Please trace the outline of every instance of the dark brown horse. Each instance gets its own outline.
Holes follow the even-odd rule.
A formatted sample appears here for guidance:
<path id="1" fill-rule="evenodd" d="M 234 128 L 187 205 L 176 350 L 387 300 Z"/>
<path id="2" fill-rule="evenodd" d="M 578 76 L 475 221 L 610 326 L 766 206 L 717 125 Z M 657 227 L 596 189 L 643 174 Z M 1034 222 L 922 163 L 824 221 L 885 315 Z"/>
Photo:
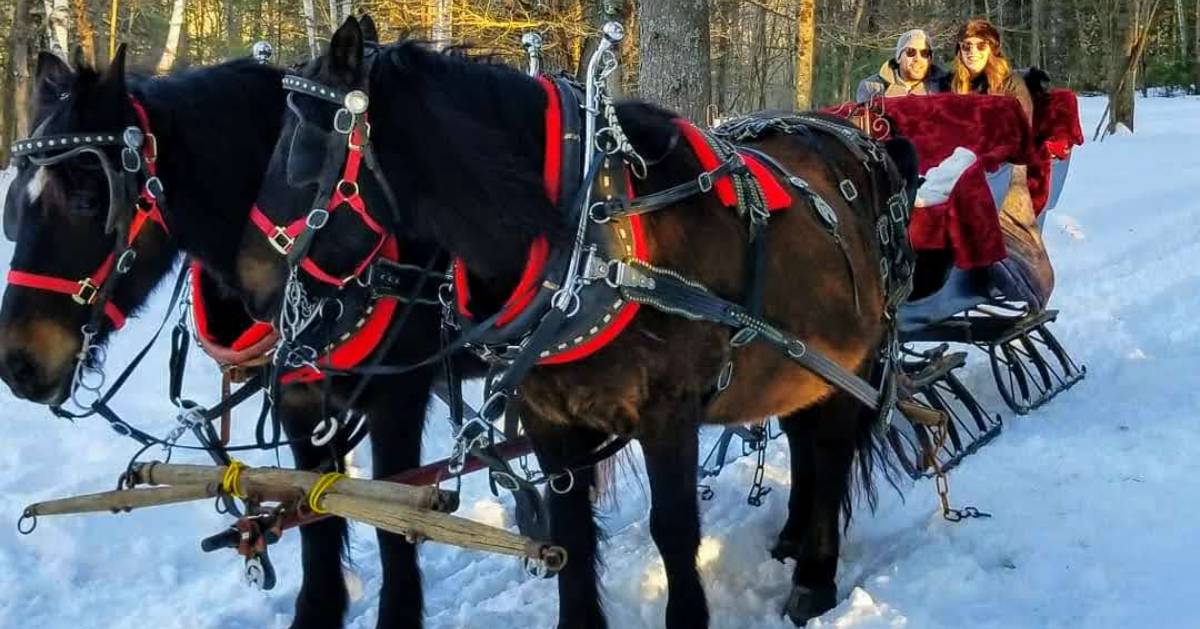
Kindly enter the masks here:
<path id="1" fill-rule="evenodd" d="M 545 470 L 561 471 L 610 434 L 630 435 L 641 442 L 652 492 L 650 531 L 664 559 L 669 586 L 666 620 L 668 627 L 706 627 L 708 612 L 695 561 L 701 534 L 696 495 L 697 429 L 701 423 L 750 423 L 775 415 L 783 418 L 791 449 L 793 480 L 789 518 L 779 538 L 778 553 L 796 559 L 793 590 L 785 611 L 800 623 L 836 604 L 835 573 L 840 541 L 839 513 L 850 511 L 854 461 L 859 460 L 862 486 L 870 494 L 878 415 L 764 342 L 732 350 L 729 328 L 675 316 L 643 306 L 621 334 L 593 354 L 568 364 L 536 366 L 520 384 L 519 395 L 530 411 L 523 419 Z M 371 97 L 369 139 L 386 185 L 367 175 L 355 189 L 376 221 L 449 250 L 470 273 L 470 305 L 477 320 L 502 310 L 526 272 L 528 251 L 543 238 L 551 250 L 570 249 L 572 228 L 549 197 L 545 182 L 547 93 L 541 83 L 507 67 L 432 52 L 413 42 L 385 47 L 367 61 L 358 27 L 350 20 L 333 36 L 329 53 L 303 69 L 300 76 L 340 91 L 361 90 Z M 912 147 L 902 140 L 888 145 L 877 164 L 867 166 L 833 133 L 768 134 L 753 147 L 770 155 L 832 206 L 838 227 L 836 238 L 806 195 L 795 193 L 792 205 L 772 215 L 762 314 L 847 370 L 869 377 L 888 337 L 878 221 L 888 199 L 914 179 Z M 710 288 L 716 294 L 738 302 L 747 293 L 747 221 L 711 195 L 699 194 L 643 217 L 646 261 Z M 321 177 L 340 172 L 346 144 L 328 141 L 343 114 L 328 101 L 296 94 L 258 203 L 275 223 L 287 224 L 310 213 L 314 189 L 332 184 Z M 597 531 L 590 511 L 595 474 L 577 469 L 570 487 L 549 492 L 552 534 L 569 551 L 569 564 L 559 576 L 560 628 L 605 627 L 595 572 Z M 648 104 L 626 103 L 615 107 L 620 126 L 649 166 L 645 177 L 631 180 L 639 198 L 694 180 L 703 169 L 670 112 Z M 244 238 L 239 267 L 260 308 L 279 308 L 288 263 L 268 246 L 259 229 L 251 227 Z M 307 255 L 335 268 L 348 268 L 369 251 L 371 238 L 355 215 L 344 211 L 341 225 L 330 222 L 312 233 Z M 737 364 L 727 388 L 714 398 L 709 395 L 731 356 Z M 895 162 L 902 162 L 904 181 L 886 175 Z M 846 180 L 861 194 L 844 195 Z M 303 192 L 280 189 L 287 180 Z"/>

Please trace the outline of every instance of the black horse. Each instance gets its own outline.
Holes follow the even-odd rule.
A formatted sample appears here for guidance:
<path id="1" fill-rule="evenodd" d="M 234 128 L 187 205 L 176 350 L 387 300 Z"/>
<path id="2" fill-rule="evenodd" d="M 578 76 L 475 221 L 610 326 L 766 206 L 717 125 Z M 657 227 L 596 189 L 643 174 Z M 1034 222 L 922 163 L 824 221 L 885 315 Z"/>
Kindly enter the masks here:
<path id="1" fill-rule="evenodd" d="M 459 295 L 469 285 L 471 308 L 483 328 L 503 319 L 523 286 L 553 288 L 554 277 L 531 275 L 529 260 L 571 247 L 571 228 L 551 199 L 544 171 L 551 97 L 544 84 L 505 67 L 457 55 L 438 54 L 410 41 L 366 53 L 358 25 L 349 20 L 334 34 L 327 54 L 302 69 L 259 203 L 271 225 L 297 224 L 330 199 L 354 199 L 363 212 L 342 211 L 305 231 L 305 255 L 323 266 L 352 271 L 375 246 L 371 222 L 438 244 L 458 258 Z M 738 351 L 736 372 L 716 400 L 707 396 L 730 360 L 730 334 L 721 326 L 674 317 L 643 307 L 612 343 L 574 363 L 534 368 L 520 386 L 520 397 L 531 412 L 522 418 L 544 469 L 561 473 L 612 433 L 634 436 L 642 442 L 652 493 L 650 531 L 663 557 L 669 584 L 668 627 L 704 627 L 709 617 L 695 561 L 700 535 L 696 496 L 697 427 L 700 422 L 743 423 L 779 414 L 790 437 L 793 481 L 789 519 L 780 536 L 779 554 L 798 560 L 786 612 L 799 623 L 836 604 L 835 574 L 840 540 L 839 514 L 850 511 L 854 460 L 860 462 L 860 481 L 869 496 L 879 416 L 772 348 L 754 344 Z M 838 138 L 853 133 L 825 119 L 826 132 L 769 135 L 755 144 L 811 187 L 771 220 L 771 242 L 765 258 L 764 312 L 842 366 L 867 377 L 888 340 L 882 313 L 890 299 L 881 269 L 880 218 L 887 204 L 915 188 L 915 158 L 910 144 L 898 140 L 875 152 L 871 167 Z M 648 259 L 735 299 L 746 292 L 746 222 L 715 199 L 701 193 L 644 217 Z M 597 533 L 589 502 L 598 482 L 591 467 L 575 467 L 567 482 L 549 494 L 552 535 L 569 553 L 569 563 L 559 575 L 559 627 L 602 627 L 604 619 L 595 572 Z M 620 126 L 650 169 L 631 184 L 639 198 L 694 181 L 703 170 L 672 113 L 650 105 L 628 102 L 615 107 Z M 246 229 L 239 266 L 252 303 L 267 313 L 278 309 L 294 276 L 305 289 L 329 298 L 338 288 L 307 275 L 289 276 L 289 261 L 271 249 L 260 225 Z M 348 165 L 369 141 L 373 157 L 372 176 L 347 180 Z M 835 218 L 817 211 L 815 196 L 825 200 Z M 829 223 L 841 226 L 831 238 Z"/>
<path id="2" fill-rule="evenodd" d="M 122 173 L 121 148 L 107 143 L 44 167 L 28 162 L 21 166 L 4 208 L 6 234 L 17 242 L 11 268 L 32 276 L 75 280 L 92 276 L 98 286 L 75 302 L 66 294 L 10 280 L 0 311 L 0 375 L 17 396 L 47 404 L 60 404 L 68 397 L 82 343 L 81 326 L 97 325 L 96 343 L 104 343 L 125 313 L 136 312 L 178 260 L 180 251 L 197 260 L 229 297 L 242 294 L 236 269 L 238 239 L 259 189 L 283 114 L 282 71 L 245 59 L 157 78 L 125 73 L 125 50 L 122 46 L 106 71 L 95 71 L 76 59 L 74 70 L 50 53 L 39 56 L 34 139 L 75 135 L 87 141 L 121 137 L 126 129 L 143 127 L 134 103 L 143 108 L 157 145 L 156 170 L 164 191 L 160 226 L 150 220 L 130 239 L 132 225 L 147 206 L 127 202 L 119 176 L 112 181 L 105 169 Z M 418 466 L 423 419 L 433 372 L 427 368 L 399 378 L 380 378 L 366 385 L 355 406 L 368 417 L 376 478 Z M 304 577 L 296 602 L 295 628 L 340 626 L 349 601 L 341 566 L 348 532 L 345 521 L 334 517 L 301 528 Z M 361 379 L 346 379 L 325 390 L 321 384 L 301 383 L 281 387 L 274 405 L 290 441 L 297 467 L 307 469 L 341 464 L 336 452 L 312 445 L 307 438 L 319 422 L 334 413 Z M 421 624 L 422 604 L 419 574 L 412 546 L 397 536 L 380 534 L 380 552 L 384 568 L 379 626 L 415 627 Z M 412 341 L 389 351 L 388 360 L 402 361 L 437 350 L 438 311 L 417 306 L 406 321 Z M 134 253 L 108 281 L 95 278 L 95 272 L 125 242 Z M 406 251 L 418 260 L 426 253 L 418 248 Z"/>

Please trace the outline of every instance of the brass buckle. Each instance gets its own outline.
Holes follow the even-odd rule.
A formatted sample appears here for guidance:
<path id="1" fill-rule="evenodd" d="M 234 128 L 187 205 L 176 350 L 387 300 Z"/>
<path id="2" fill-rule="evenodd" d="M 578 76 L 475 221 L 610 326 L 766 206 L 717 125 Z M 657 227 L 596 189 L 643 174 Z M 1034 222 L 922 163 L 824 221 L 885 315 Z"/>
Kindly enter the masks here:
<path id="1" fill-rule="evenodd" d="M 149 163 L 153 163 L 157 161 L 158 151 L 157 139 L 154 133 L 149 133 L 144 135 L 147 142 L 145 146 L 145 160 Z"/>
<path id="2" fill-rule="evenodd" d="M 369 122 L 363 122 L 361 126 L 362 136 L 362 143 L 355 143 L 353 140 L 353 132 L 355 128 L 359 128 L 358 125 L 353 125 L 349 134 L 347 134 L 347 146 L 350 151 L 361 151 L 365 145 L 369 143 L 371 130 L 371 126 Z"/>
<path id="3" fill-rule="evenodd" d="M 76 293 L 72 294 L 71 297 L 78 305 L 90 305 L 94 303 L 99 293 L 99 288 L 93 283 L 91 278 L 86 278 L 78 281 L 79 289 Z"/>
<path id="4" fill-rule="evenodd" d="M 279 254 L 285 256 L 289 254 L 296 240 L 290 236 L 283 227 L 276 226 L 274 232 L 268 236 L 268 242 Z"/>

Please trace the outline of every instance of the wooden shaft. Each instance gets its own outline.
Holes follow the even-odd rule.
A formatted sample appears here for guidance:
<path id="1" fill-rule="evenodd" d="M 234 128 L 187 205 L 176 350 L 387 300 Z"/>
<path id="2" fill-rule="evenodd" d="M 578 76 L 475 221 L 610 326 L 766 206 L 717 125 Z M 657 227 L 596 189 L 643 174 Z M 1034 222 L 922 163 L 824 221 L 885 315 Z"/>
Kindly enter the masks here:
<path id="1" fill-rule="evenodd" d="M 52 515 L 127 510 L 144 507 L 193 501 L 215 496 L 217 492 L 217 485 L 191 484 L 157 488 L 138 488 L 103 492 L 63 498 L 32 504 L 26 508 L 25 513 L 31 515 Z"/>
<path id="2" fill-rule="evenodd" d="M 566 564 L 566 552 L 562 548 L 528 538 L 508 531 L 456 516 L 354 496 L 330 493 L 322 497 L 319 507 L 335 515 L 363 522 L 383 530 L 408 537 L 414 541 L 425 539 L 469 549 L 532 559 L 544 562 L 547 568 L 554 573 Z"/>
<path id="3" fill-rule="evenodd" d="M 913 402 L 902 400 L 896 402 L 898 411 L 907 418 L 910 422 L 928 427 L 944 425 L 949 421 L 948 415 L 943 411 L 926 407 Z"/>
<path id="4" fill-rule="evenodd" d="M 353 496 L 421 509 L 448 512 L 456 510 L 458 503 L 457 493 L 430 487 L 420 487 L 383 481 L 344 478 L 332 486 L 326 493 L 333 495 Z M 139 484 L 191 485 L 196 484 L 221 483 L 226 470 L 225 466 L 170 464 L 154 462 L 138 466 L 133 473 Z M 250 494 L 268 488 L 288 487 L 305 495 L 321 476 L 314 472 L 270 468 L 246 468 L 241 473 L 241 486 Z"/>

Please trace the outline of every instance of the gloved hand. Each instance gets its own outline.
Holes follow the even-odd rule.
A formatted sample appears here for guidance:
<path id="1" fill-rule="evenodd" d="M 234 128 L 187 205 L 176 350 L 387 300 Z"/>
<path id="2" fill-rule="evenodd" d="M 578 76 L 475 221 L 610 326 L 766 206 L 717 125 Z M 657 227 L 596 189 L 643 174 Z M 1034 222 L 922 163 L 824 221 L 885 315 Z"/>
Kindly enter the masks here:
<path id="1" fill-rule="evenodd" d="M 1026 303 L 1032 311 L 1041 311 L 1046 305 L 1040 293 L 1030 282 L 1019 262 L 1011 258 L 1007 258 L 993 264 L 989 269 L 989 274 L 993 288 L 1006 300 Z"/>

